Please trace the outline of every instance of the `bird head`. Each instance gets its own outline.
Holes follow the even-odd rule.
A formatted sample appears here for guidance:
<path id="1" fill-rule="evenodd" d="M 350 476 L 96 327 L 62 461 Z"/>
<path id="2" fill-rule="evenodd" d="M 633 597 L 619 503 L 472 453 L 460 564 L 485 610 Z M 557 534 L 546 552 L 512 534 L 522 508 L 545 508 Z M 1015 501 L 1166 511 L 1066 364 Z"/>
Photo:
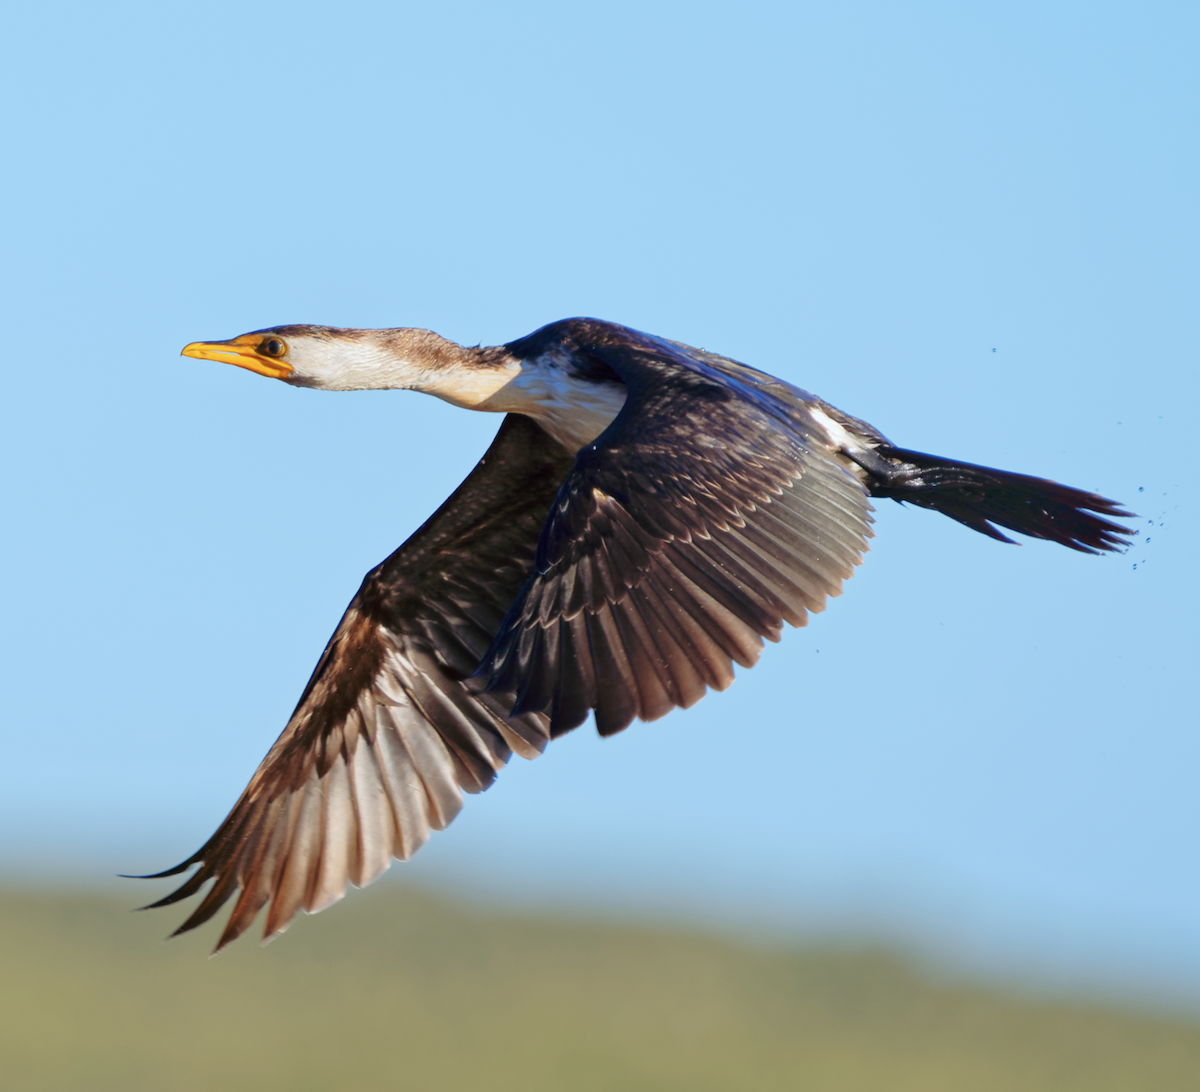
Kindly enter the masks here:
<path id="1" fill-rule="evenodd" d="M 229 363 L 267 377 L 282 380 L 291 385 L 330 390 L 350 390 L 380 387 L 408 387 L 414 374 L 407 350 L 415 335 L 435 337 L 426 331 L 406 330 L 358 330 L 306 325 L 287 325 L 258 330 L 224 341 L 191 343 L 182 350 L 183 356 Z"/>

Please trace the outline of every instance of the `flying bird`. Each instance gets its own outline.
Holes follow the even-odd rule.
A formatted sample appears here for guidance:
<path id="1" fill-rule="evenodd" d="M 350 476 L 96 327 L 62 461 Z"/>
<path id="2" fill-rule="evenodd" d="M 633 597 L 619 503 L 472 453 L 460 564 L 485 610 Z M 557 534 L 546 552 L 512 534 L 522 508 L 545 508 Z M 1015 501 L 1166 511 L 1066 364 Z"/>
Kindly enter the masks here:
<path id="1" fill-rule="evenodd" d="M 486 789 L 513 753 L 532 759 L 552 740 L 592 717 L 604 736 L 695 702 L 756 662 L 764 639 L 779 640 L 784 622 L 798 627 L 836 595 L 869 546 L 873 497 L 931 508 L 997 540 L 1011 542 L 1001 528 L 1091 553 L 1120 549 L 1130 531 L 1112 520 L 1131 516 L 1113 501 L 1049 481 L 898 448 L 876 429 L 790 384 L 731 359 L 604 321 L 569 318 L 499 347 L 465 347 L 422 329 L 363 330 L 292 324 L 183 348 L 184 356 L 227 362 L 294 386 L 331 390 L 408 389 L 429 393 L 460 407 L 506 414 L 492 444 L 469 476 L 410 539 L 366 576 L 322 654 L 294 712 L 227 818 L 199 851 L 158 878 L 200 866 L 177 890 L 151 906 L 168 906 L 213 885 L 175 935 L 199 926 L 237 895 L 216 951 L 243 933 L 266 906 L 264 942 L 285 930 L 300 908 L 313 914 L 380 876 L 394 858 L 406 859 L 459 812 L 463 794 Z"/>

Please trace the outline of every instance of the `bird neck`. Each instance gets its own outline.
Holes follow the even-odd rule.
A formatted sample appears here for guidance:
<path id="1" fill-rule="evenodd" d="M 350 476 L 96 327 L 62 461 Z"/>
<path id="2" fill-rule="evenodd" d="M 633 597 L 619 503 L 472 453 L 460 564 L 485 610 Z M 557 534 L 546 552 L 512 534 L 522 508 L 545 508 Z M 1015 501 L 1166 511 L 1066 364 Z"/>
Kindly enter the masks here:
<path id="1" fill-rule="evenodd" d="M 617 380 L 599 382 L 576 373 L 569 360 L 551 352 L 531 359 L 519 359 L 504 347 L 465 347 L 425 329 L 353 332 L 361 338 L 351 351 L 343 355 L 336 376 L 326 376 L 320 385 L 328 389 L 409 389 L 432 395 L 459 407 L 488 412 L 519 412 L 534 418 L 567 450 L 576 451 L 594 440 L 613 420 L 626 399 L 626 388 Z"/>
<path id="2" fill-rule="evenodd" d="M 505 408 L 489 404 L 499 392 L 520 374 L 522 366 L 501 347 L 467 347 L 445 338 L 429 330 L 396 330 L 392 353 L 404 382 L 398 385 L 432 395 L 462 408 L 492 410 Z"/>
<path id="3" fill-rule="evenodd" d="M 521 370 L 503 349 L 462 346 L 431 331 L 412 328 L 365 330 L 322 328 L 307 346 L 307 365 L 287 380 L 294 385 L 344 391 L 382 389 L 407 389 L 435 395 L 462 407 L 477 408 Z"/>

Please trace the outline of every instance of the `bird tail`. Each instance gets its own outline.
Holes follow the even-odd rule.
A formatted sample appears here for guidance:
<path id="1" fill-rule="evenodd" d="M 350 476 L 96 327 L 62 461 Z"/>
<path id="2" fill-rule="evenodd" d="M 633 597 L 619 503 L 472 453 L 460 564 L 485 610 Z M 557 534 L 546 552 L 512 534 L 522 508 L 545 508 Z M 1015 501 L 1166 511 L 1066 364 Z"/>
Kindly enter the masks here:
<path id="1" fill-rule="evenodd" d="M 868 473 L 867 487 L 872 497 L 886 497 L 935 510 L 979 532 L 1004 542 L 1013 542 L 995 525 L 1033 537 L 1049 540 L 1088 554 L 1122 549 L 1133 531 L 1105 517 L 1120 519 L 1133 517 L 1115 502 L 1089 492 L 1065 486 L 1049 480 L 951 460 L 885 445 L 874 449 L 869 464 L 864 460 L 863 467 Z"/>

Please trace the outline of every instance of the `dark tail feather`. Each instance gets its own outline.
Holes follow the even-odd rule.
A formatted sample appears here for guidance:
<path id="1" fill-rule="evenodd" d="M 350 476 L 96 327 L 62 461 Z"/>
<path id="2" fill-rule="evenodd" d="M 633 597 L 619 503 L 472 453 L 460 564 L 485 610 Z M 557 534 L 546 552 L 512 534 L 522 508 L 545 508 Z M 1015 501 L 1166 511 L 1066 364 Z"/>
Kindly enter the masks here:
<path id="1" fill-rule="evenodd" d="M 868 489 L 873 497 L 887 497 L 938 511 L 994 539 L 1013 542 L 992 524 L 1033 537 L 1050 540 L 1082 552 L 1097 553 L 1122 549 L 1133 531 L 1104 517 L 1129 518 L 1133 515 L 1111 501 L 1092 493 L 1064 486 L 1049 480 L 953 461 L 905 449 L 878 447 L 866 468 L 869 472 Z"/>

